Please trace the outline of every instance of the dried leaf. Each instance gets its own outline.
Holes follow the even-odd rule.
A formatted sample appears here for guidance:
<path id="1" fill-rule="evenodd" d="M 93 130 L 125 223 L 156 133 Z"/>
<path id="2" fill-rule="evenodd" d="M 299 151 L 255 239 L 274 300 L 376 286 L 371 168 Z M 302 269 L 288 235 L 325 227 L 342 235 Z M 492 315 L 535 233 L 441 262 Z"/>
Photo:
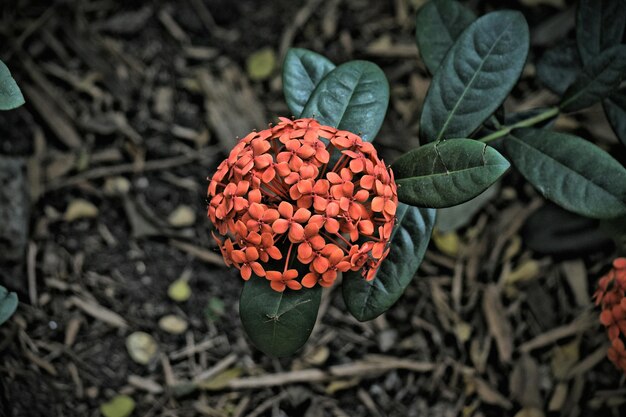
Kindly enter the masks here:
<path id="1" fill-rule="evenodd" d="M 590 304 L 590 299 L 589 295 L 587 271 L 584 262 L 580 259 L 567 261 L 560 265 L 566 280 L 574 295 L 577 305 L 583 307 Z"/>
<path id="2" fill-rule="evenodd" d="M 534 408 L 523 408 L 515 414 L 515 417 L 545 417 L 545 416 L 544 412 L 540 409 Z"/>
<path id="3" fill-rule="evenodd" d="M 532 259 L 527 259 L 521 263 L 504 278 L 504 282 L 507 284 L 514 284 L 520 282 L 524 282 L 532 280 L 538 277 L 541 271 L 539 262 Z"/>
<path id="4" fill-rule="evenodd" d="M 173 300 L 177 302 L 183 302 L 189 299 L 191 295 L 191 289 L 186 279 L 178 279 L 171 284 L 168 289 L 168 296 Z"/>
<path id="5" fill-rule="evenodd" d="M 538 364 L 532 357 L 527 354 L 523 354 L 519 360 L 515 363 L 510 380 L 510 389 L 512 398 L 516 399 L 522 406 L 532 408 L 543 408 L 543 401 L 539 389 L 540 377 Z"/>
<path id="6" fill-rule="evenodd" d="M 560 380 L 564 379 L 568 375 L 568 371 L 578 362 L 580 355 L 580 340 L 577 339 L 572 342 L 564 345 L 555 347 L 552 351 L 551 369 L 554 376 Z"/>
<path id="7" fill-rule="evenodd" d="M 208 380 L 199 383 L 197 387 L 212 391 L 216 390 L 220 390 L 228 386 L 228 383 L 232 380 L 238 378 L 242 373 L 242 369 L 238 368 L 231 368 L 220 373 L 214 377 Z"/>
<path id="8" fill-rule="evenodd" d="M 264 48 L 250 55 L 247 61 L 247 72 L 251 80 L 260 81 L 266 79 L 272 74 L 276 64 L 276 56 L 274 50 L 268 47 L 269 48 Z"/>
<path id="9" fill-rule="evenodd" d="M 553 394 L 548 405 L 548 411 L 552 412 L 561 410 L 564 404 L 567 397 L 568 391 L 568 384 L 563 382 L 557 384 Z"/>
<path id="10" fill-rule="evenodd" d="M 100 410 L 104 417 L 127 417 L 131 415 L 135 408 L 135 402 L 130 396 L 126 395 L 118 395 L 108 402 L 101 405 Z"/>
<path id="11" fill-rule="evenodd" d="M 93 218 L 97 216 L 99 211 L 97 207 L 92 203 L 86 200 L 82 199 L 77 199 L 72 201 L 71 201 L 66 210 L 64 216 L 64 220 L 71 222 L 78 219 L 87 218 Z"/>
<path id="12" fill-rule="evenodd" d="M 456 257 L 459 252 L 461 243 L 458 234 L 455 232 L 441 232 L 435 229 L 432 235 L 433 241 L 438 249 L 443 253 L 451 257 Z"/>

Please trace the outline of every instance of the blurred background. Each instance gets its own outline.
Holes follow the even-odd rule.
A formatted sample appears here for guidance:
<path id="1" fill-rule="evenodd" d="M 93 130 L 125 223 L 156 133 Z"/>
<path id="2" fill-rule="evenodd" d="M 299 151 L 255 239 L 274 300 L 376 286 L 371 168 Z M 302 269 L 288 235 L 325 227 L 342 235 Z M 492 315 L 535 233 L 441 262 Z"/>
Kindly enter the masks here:
<path id="1" fill-rule="evenodd" d="M 605 358 L 607 340 L 589 298 L 616 251 L 610 240 L 594 223 L 547 204 L 515 171 L 473 206 L 440 215 L 439 228 L 417 276 L 397 305 L 373 322 L 359 323 L 347 313 L 338 288 L 325 293 L 315 333 L 298 356 L 277 360 L 265 356 L 248 344 L 239 320 L 237 304 L 243 281 L 231 270 L 225 268 L 210 236 L 211 225 L 206 218 L 206 179 L 240 136 L 289 114 L 281 92 L 281 62 L 289 46 L 309 48 L 339 63 L 352 59 L 368 59 L 383 67 L 392 87 L 389 112 L 375 145 L 387 162 L 418 145 L 419 115 L 430 78 L 415 45 L 415 13 L 424 0 L 271 0 L 178 0 L 143 1 L 85 0 L 1 0 L 0 5 L 0 58 L 9 66 L 27 101 L 17 110 L 0 113 L 0 284 L 19 294 L 20 305 L 15 316 L 0 328 L 0 416 L 263 416 L 576 416 L 625 415 L 623 377 Z M 555 103 L 557 97 L 537 81 L 536 64 L 547 48 L 574 38 L 575 2 L 566 0 L 472 0 L 465 3 L 479 15 L 500 8 L 522 10 L 531 27 L 531 54 L 521 79 L 504 108 L 516 112 Z M 585 112 L 558 118 L 557 127 L 594 141 L 623 162 L 625 157 L 599 105 Z"/>

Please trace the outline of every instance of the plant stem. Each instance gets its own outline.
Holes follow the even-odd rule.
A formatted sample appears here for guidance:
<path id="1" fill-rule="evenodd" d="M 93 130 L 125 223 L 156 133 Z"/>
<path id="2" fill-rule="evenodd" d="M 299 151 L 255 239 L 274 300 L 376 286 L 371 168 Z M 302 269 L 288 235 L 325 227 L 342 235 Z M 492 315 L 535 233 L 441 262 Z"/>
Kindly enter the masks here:
<path id="1" fill-rule="evenodd" d="M 479 141 L 486 143 L 507 135 L 513 130 L 518 128 L 529 127 L 558 115 L 560 109 L 557 107 L 552 107 L 539 114 L 534 116 L 527 119 L 522 120 L 514 124 L 509 126 L 505 126 L 498 130 L 484 137 L 479 139 Z"/>

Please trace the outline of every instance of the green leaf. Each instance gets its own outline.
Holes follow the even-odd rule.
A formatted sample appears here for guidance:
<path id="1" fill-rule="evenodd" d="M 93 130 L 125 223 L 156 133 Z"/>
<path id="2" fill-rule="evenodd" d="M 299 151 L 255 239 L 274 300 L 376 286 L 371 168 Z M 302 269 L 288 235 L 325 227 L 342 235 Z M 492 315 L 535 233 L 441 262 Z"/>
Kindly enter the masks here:
<path id="1" fill-rule="evenodd" d="M 594 57 L 600 55 L 603 51 L 621 43 L 622 38 L 626 24 L 626 3 L 622 0 L 580 0 L 577 14 L 576 31 L 576 35 L 578 47 L 582 61 L 586 65 L 593 61 Z"/>
<path id="2" fill-rule="evenodd" d="M 375 64 L 365 61 L 351 61 L 337 67 L 322 80 L 312 94 L 304 108 L 301 116 L 316 118 L 321 124 L 331 126 L 357 134 L 365 141 L 372 141 L 378 132 L 385 116 L 389 100 L 389 86 L 383 71 Z"/>
<path id="3" fill-rule="evenodd" d="M 606 50 L 584 67 L 582 72 L 571 86 L 566 91 L 560 105 L 561 109 L 567 112 L 576 111 L 590 106 L 601 100 L 617 89 L 620 82 L 626 72 L 626 45 L 619 45 Z"/>
<path id="4" fill-rule="evenodd" d="M 466 137 L 477 128 L 497 109 L 507 96 L 521 74 L 529 48 L 529 38 L 528 27 L 522 14 L 514 11 L 498 11 L 483 16 L 470 25 L 461 35 L 449 51 L 434 77 L 426 97 L 420 123 L 420 136 L 423 142 L 451 138 Z"/>
<path id="5" fill-rule="evenodd" d="M 6 65 L 0 60 L 0 110 L 10 110 L 18 107 L 24 104 L 24 98 L 20 89 L 15 81 L 12 77 L 10 72 Z"/>
<path id="6" fill-rule="evenodd" d="M 613 94 L 603 101 L 604 110 L 608 120 L 615 133 L 624 146 L 626 146 L 626 89 L 623 89 Z"/>
<path id="7" fill-rule="evenodd" d="M 343 298 L 351 314 L 360 321 L 371 320 L 388 310 L 400 297 L 415 275 L 428 246 L 435 219 L 435 210 L 414 207 L 399 203 L 397 214 L 398 222 L 392 234 L 390 242 L 390 251 L 387 258 L 383 261 L 373 280 L 367 282 L 362 276 L 360 271 L 350 271 L 343 274 Z"/>
<path id="8" fill-rule="evenodd" d="M 336 67 L 330 60 L 323 56 L 310 50 L 299 48 L 292 48 L 288 50 L 285 58 L 282 75 L 283 85 L 283 90 L 288 107 L 294 116 L 299 117 L 305 105 L 313 92 L 321 80 Z"/>
<path id="9" fill-rule="evenodd" d="M 443 60 L 448 51 L 465 28 L 467 28 L 476 18 L 473 12 L 468 9 L 455 0 L 431 0 L 421 7 L 417 14 L 416 21 L 416 40 L 420 54 L 426 66 L 431 74 L 435 74 L 437 69 Z"/>
<path id="10" fill-rule="evenodd" d="M 469 139 L 451 139 L 432 143 L 420 147 L 401 156 L 392 166 L 398 187 L 398 197 L 401 202 L 412 205 L 422 207 L 443 208 L 463 203 L 475 197 L 484 191 L 498 179 L 510 166 L 508 161 L 494 149 L 481 142 Z"/>
<path id="11" fill-rule="evenodd" d="M 311 289 L 303 288 L 297 291 L 287 289 L 281 293 L 271 289 L 269 281 L 254 275 L 245 283 L 240 300 L 240 314 L 243 325 L 248 335 L 255 346 L 269 356 L 282 357 L 291 355 L 303 346 L 307 340 L 314 326 L 321 298 L 321 286 L 316 286 Z"/>
<path id="12" fill-rule="evenodd" d="M 592 218 L 613 218 L 626 214 L 626 169 L 607 153 L 591 143 L 573 135 L 531 128 L 514 130 L 505 141 L 505 148 L 514 165 L 530 183 L 536 187 L 544 196 L 567 210 Z"/>
<path id="13" fill-rule="evenodd" d="M 4 287 L 0 286 L 0 326 L 11 317 L 16 310 L 18 305 L 18 299 L 16 293 L 12 292 L 8 292 Z"/>
<path id="14" fill-rule="evenodd" d="M 564 42 L 546 51 L 537 64 L 537 76 L 545 86 L 557 94 L 562 95 L 566 90 L 575 80 L 582 69 L 582 66 L 576 46 L 573 42 Z"/>

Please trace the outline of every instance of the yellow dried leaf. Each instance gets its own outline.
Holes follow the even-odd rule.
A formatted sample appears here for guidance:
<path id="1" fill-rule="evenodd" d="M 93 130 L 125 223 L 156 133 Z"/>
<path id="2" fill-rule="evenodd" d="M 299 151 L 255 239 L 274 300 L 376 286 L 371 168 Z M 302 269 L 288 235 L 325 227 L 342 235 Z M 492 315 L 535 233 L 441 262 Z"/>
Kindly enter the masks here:
<path id="1" fill-rule="evenodd" d="M 242 373 L 242 369 L 238 368 L 232 368 L 222 372 L 218 374 L 214 377 L 208 380 L 199 383 L 197 387 L 212 391 L 215 390 L 220 390 L 225 388 L 231 380 L 239 377 Z"/>
<path id="2" fill-rule="evenodd" d="M 472 331 L 472 326 L 465 322 L 461 321 L 461 322 L 456 323 L 454 327 L 454 330 L 458 339 L 460 343 L 464 343 L 468 341 L 470 338 Z"/>
<path id="3" fill-rule="evenodd" d="M 434 242 L 437 248 L 444 254 L 455 258 L 458 254 L 461 246 L 461 242 L 458 234 L 452 231 L 450 232 L 441 232 L 435 229 L 432 236 Z"/>
<path id="4" fill-rule="evenodd" d="M 579 347 L 580 341 L 575 339 L 574 341 L 565 345 L 555 347 L 552 352 L 551 368 L 554 376 L 558 379 L 562 379 L 566 377 L 570 369 L 578 362 L 580 355 Z"/>
<path id="5" fill-rule="evenodd" d="M 513 284 L 519 282 L 523 282 L 532 280 L 539 277 L 541 270 L 540 266 L 538 262 L 532 259 L 528 259 L 519 264 L 519 265 L 506 276 L 505 281 L 506 284 Z"/>
<path id="6" fill-rule="evenodd" d="M 100 410 L 104 417 L 127 417 L 131 415 L 135 408 L 135 403 L 133 399 L 127 395 L 118 395 L 110 401 L 101 405 Z"/>
<path id="7" fill-rule="evenodd" d="M 250 55 L 247 61 L 247 72 L 251 80 L 260 81 L 266 79 L 272 74 L 276 64 L 276 56 L 274 50 L 268 47 L 269 48 L 264 48 Z"/>
<path id="8" fill-rule="evenodd" d="M 168 289 L 168 296 L 173 300 L 177 302 L 183 302 L 189 299 L 191 295 L 191 289 L 189 286 L 187 281 L 183 279 L 178 279 L 171 284 Z"/>
<path id="9" fill-rule="evenodd" d="M 83 218 L 95 218 L 98 214 L 98 208 L 92 203 L 86 200 L 82 199 L 78 199 L 71 201 L 67 208 L 64 215 L 64 220 L 69 222 Z"/>

